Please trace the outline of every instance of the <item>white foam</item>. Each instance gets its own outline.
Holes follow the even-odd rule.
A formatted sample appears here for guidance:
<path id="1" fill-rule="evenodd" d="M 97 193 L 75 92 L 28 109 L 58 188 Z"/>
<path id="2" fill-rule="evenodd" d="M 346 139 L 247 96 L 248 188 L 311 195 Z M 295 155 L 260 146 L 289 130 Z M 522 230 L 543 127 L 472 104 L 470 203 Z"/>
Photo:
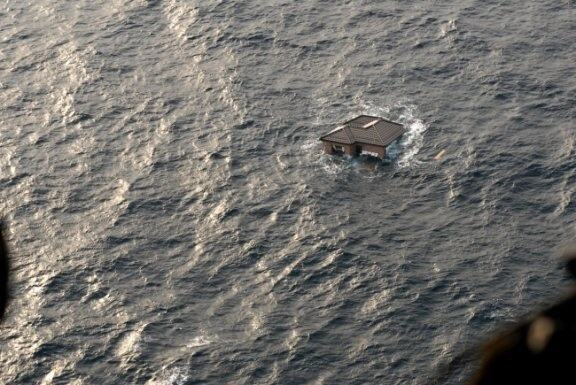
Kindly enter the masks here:
<path id="1" fill-rule="evenodd" d="M 312 138 L 307 140 L 301 145 L 302 150 L 310 150 L 315 148 L 316 147 L 320 148 L 320 144 L 321 142 L 316 138 Z"/>
<path id="2" fill-rule="evenodd" d="M 398 165 L 401 167 L 408 167 L 417 162 L 416 156 L 423 145 L 423 133 L 426 131 L 427 127 L 421 120 L 411 118 L 408 122 L 404 123 L 407 129 L 407 132 L 401 140 L 399 144 L 403 151 L 403 152 L 398 159 Z"/>
<path id="3" fill-rule="evenodd" d="M 211 339 L 203 335 L 199 335 L 191 339 L 186 345 L 189 349 L 190 348 L 205 346 L 211 343 L 212 341 Z"/>
<path id="4" fill-rule="evenodd" d="M 456 20 L 449 20 L 449 21 L 442 24 L 440 28 L 440 32 L 439 35 L 442 39 L 443 38 L 447 36 L 451 33 L 457 31 L 457 29 Z"/>
<path id="5" fill-rule="evenodd" d="M 182 368 L 176 368 L 170 372 L 164 383 L 164 384 L 169 385 L 182 385 L 188 380 L 189 376 L 187 372 Z"/>
<path id="6" fill-rule="evenodd" d="M 404 102 L 398 102 L 391 106 L 377 106 L 370 102 L 368 102 L 363 105 L 366 114 L 377 115 L 403 124 L 406 129 L 406 132 L 401 139 L 388 147 L 387 154 L 390 159 L 395 160 L 399 168 L 406 168 L 418 163 L 417 156 L 424 143 L 424 133 L 428 127 L 418 116 L 417 106 Z"/>
<path id="7" fill-rule="evenodd" d="M 161 378 L 155 378 L 150 380 L 145 384 L 150 385 L 184 385 L 188 381 L 189 377 L 188 371 L 181 367 L 176 367 L 169 370 L 164 370 L 162 374 L 159 377 Z"/>

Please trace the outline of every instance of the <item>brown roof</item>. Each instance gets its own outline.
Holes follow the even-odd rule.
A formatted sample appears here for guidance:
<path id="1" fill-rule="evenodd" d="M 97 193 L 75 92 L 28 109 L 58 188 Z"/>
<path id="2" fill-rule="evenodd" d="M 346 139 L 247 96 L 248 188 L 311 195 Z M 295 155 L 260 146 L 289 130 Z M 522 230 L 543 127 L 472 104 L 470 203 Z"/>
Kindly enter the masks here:
<path id="1" fill-rule="evenodd" d="M 383 146 L 387 146 L 400 137 L 405 131 L 404 126 L 400 124 L 389 121 L 379 117 L 365 115 L 361 115 L 339 126 L 329 133 L 321 137 L 320 140 L 324 140 L 346 144 L 361 143 Z"/>

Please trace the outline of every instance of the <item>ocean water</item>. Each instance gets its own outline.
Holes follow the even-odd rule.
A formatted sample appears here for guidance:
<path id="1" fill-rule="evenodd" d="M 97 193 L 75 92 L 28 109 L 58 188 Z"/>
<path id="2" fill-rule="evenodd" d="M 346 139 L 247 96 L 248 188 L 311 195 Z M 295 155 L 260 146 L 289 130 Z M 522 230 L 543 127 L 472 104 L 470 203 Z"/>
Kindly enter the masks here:
<path id="1" fill-rule="evenodd" d="M 9 227 L 8 239 L 13 255 L 13 301 L 0 331 L 0 384 L 263 384 L 424 384 L 463 350 L 482 341 L 505 324 L 564 294 L 568 283 L 557 257 L 562 247 L 574 239 L 576 207 L 576 2 L 567 0 L 347 1 L 132 0 L 14 1 L 0 2 L 0 215 Z M 409 130 L 386 162 L 371 164 L 323 155 L 318 136 L 359 113 L 375 114 L 404 123 Z M 466 363 L 445 378 L 445 383 L 461 384 L 471 365 Z"/>

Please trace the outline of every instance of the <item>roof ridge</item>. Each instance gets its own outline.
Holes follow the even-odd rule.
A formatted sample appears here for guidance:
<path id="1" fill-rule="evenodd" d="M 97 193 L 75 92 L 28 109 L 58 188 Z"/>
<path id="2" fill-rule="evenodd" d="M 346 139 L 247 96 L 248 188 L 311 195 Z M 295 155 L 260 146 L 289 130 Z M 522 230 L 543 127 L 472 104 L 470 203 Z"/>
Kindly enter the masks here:
<path id="1" fill-rule="evenodd" d="M 351 130 L 349 124 L 345 124 L 343 129 L 346 134 L 348 138 L 351 143 L 352 144 L 356 142 L 356 139 Z"/>
<path id="2" fill-rule="evenodd" d="M 385 142 L 380 134 L 380 133 L 377 127 L 376 126 L 384 119 L 380 118 L 379 118 L 378 122 L 377 122 L 372 126 L 374 129 L 374 134 L 375 138 L 377 136 L 380 141 L 381 144 L 385 143 Z"/>

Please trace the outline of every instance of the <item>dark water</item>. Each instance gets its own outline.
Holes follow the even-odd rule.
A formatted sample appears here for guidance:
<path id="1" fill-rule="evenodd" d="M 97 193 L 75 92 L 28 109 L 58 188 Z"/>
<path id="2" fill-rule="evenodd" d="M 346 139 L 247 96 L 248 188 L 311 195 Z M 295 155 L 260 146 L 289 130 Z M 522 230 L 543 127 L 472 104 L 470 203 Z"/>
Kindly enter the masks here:
<path id="1" fill-rule="evenodd" d="M 563 292 L 567 283 L 555 257 L 575 233 L 576 4 L 572 1 L 275 1 L 87 0 L 73 1 L 3 1 L 0 7 L 0 213 L 10 226 L 9 240 L 14 254 L 14 299 L 7 320 L 0 328 L 0 384 L 421 384 L 465 347 L 486 337 L 499 326 Z M 317 137 L 337 123 L 363 112 L 404 122 L 410 130 L 390 161 L 375 167 L 322 155 Z"/>

